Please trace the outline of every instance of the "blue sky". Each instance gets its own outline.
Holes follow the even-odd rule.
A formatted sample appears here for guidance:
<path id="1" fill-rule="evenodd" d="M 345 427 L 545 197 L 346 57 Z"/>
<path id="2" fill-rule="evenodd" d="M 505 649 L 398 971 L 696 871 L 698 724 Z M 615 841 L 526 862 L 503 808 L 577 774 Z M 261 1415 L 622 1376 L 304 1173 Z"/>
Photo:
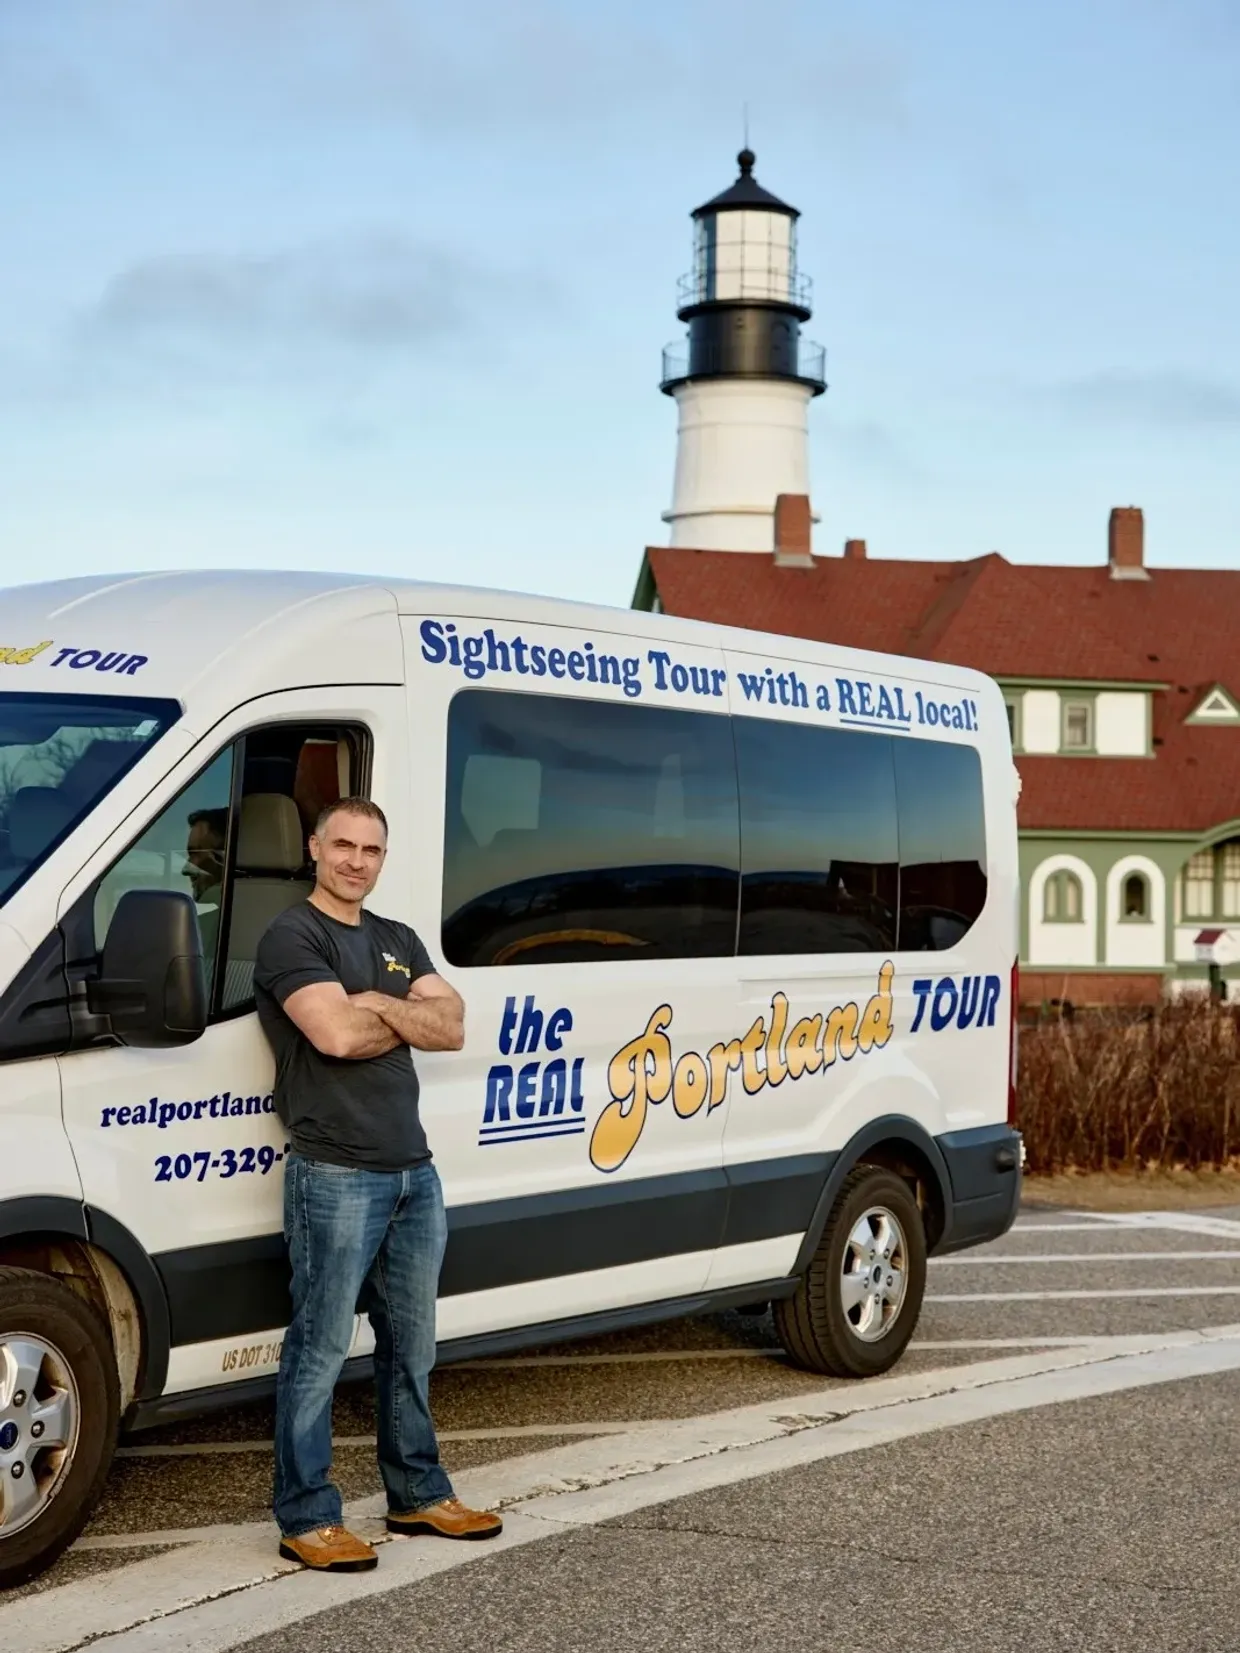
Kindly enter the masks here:
<path id="1" fill-rule="evenodd" d="M 1110 505 L 1143 505 L 1150 561 L 1212 567 L 1240 564 L 1237 451 L 1240 439 L 1240 17 L 1232 0 L 1041 0 L 1039 5 L 788 0 L 768 12 L 748 1 L 459 0 L 450 8 L 402 0 L 0 0 L 0 563 L 6 580 L 191 565 L 361 569 L 627 603 L 644 544 L 662 541 L 674 459 L 674 406 L 657 392 L 660 347 L 676 336 L 675 281 L 690 262 L 690 209 L 732 180 L 746 101 L 760 181 L 801 208 L 801 264 L 816 282 L 811 336 L 827 346 L 830 390 L 812 409 L 812 473 L 820 552 L 859 535 L 877 556 L 962 557 L 999 549 L 1017 561 L 1100 561 Z"/>

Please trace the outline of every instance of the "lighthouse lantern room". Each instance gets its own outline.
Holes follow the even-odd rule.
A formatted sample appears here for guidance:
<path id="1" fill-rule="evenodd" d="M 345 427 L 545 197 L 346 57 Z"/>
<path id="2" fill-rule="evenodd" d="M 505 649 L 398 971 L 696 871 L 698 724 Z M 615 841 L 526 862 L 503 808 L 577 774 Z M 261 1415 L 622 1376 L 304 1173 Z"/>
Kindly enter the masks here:
<path id="1" fill-rule="evenodd" d="M 671 529 L 671 544 L 706 549 L 771 552 L 774 545 L 775 500 L 781 495 L 809 495 L 807 414 L 810 401 L 825 390 L 823 349 L 802 339 L 800 326 L 811 318 L 811 283 L 797 269 L 797 211 L 760 186 L 753 174 L 755 155 L 747 148 L 738 155 L 739 176 L 729 188 L 694 211 L 694 267 L 679 283 L 679 318 L 688 324 L 687 337 L 664 350 L 661 389 L 678 403 L 678 442 L 672 506 L 663 516 Z"/>

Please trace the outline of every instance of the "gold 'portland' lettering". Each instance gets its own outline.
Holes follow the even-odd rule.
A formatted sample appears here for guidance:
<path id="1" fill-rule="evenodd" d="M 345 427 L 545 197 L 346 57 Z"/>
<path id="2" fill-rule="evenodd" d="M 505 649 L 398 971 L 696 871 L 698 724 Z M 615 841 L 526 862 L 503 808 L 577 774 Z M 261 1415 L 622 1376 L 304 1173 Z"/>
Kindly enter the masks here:
<path id="1" fill-rule="evenodd" d="M 40 654 L 52 646 L 52 640 L 48 639 L 27 647 L 0 646 L 0 664 L 17 665 L 29 664 Z"/>
<path id="2" fill-rule="evenodd" d="M 608 1066 L 608 1086 L 613 1100 L 606 1106 L 596 1122 L 591 1139 L 590 1158 L 599 1170 L 611 1172 L 622 1166 L 644 1129 L 648 1104 L 664 1102 L 673 1085 L 671 1046 L 665 1031 L 672 1018 L 672 1007 L 662 1004 L 650 1017 L 644 1032 L 615 1054 Z"/>
<path id="3" fill-rule="evenodd" d="M 742 1037 L 718 1042 L 703 1054 L 689 1049 L 674 1060 L 668 1032 L 673 1016 L 672 1006 L 661 1004 L 651 1015 L 643 1032 L 616 1052 L 608 1065 L 607 1078 L 611 1098 L 596 1122 L 590 1142 L 590 1159 L 599 1171 L 613 1172 L 626 1162 L 644 1130 L 650 1108 L 670 1099 L 676 1116 L 691 1119 L 705 1107 L 707 1114 L 726 1101 L 730 1075 L 739 1072 L 744 1093 L 753 1096 L 788 1079 L 794 1081 L 887 1045 L 893 1034 L 893 964 L 888 960 L 879 971 L 876 989 L 863 1007 L 852 1000 L 789 1025 L 789 1000 L 783 992 L 773 993 L 769 1013 L 758 1016 Z"/>

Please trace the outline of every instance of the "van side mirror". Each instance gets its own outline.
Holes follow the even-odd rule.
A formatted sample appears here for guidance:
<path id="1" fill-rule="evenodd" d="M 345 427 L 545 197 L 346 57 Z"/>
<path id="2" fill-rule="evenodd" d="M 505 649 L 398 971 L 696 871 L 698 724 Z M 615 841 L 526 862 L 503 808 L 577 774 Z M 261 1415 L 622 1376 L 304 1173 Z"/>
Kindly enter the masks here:
<path id="1" fill-rule="evenodd" d="M 113 1034 L 126 1045 L 138 1048 L 167 1048 L 191 1043 L 202 1035 L 207 1021 L 207 990 L 202 941 L 194 902 L 186 893 L 141 889 L 123 894 L 111 919 L 104 942 L 99 979 L 87 987 L 90 1010 L 108 1016 Z"/>

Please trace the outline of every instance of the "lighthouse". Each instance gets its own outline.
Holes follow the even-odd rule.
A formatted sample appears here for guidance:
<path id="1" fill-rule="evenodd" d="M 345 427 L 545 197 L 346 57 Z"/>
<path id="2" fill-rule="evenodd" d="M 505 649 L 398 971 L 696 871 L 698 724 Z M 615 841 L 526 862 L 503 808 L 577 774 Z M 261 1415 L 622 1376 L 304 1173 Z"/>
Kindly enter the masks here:
<path id="1" fill-rule="evenodd" d="M 671 508 L 663 514 L 673 546 L 742 552 L 771 552 L 775 544 L 775 501 L 781 496 L 809 497 L 808 408 L 825 389 L 825 350 L 801 338 L 801 328 L 811 317 L 811 283 L 797 268 L 797 211 L 762 187 L 754 176 L 755 155 L 747 147 L 738 155 L 739 175 L 730 187 L 695 210 L 693 270 L 679 281 L 678 318 L 688 326 L 687 336 L 664 350 L 661 389 L 678 404 L 677 452 Z"/>

